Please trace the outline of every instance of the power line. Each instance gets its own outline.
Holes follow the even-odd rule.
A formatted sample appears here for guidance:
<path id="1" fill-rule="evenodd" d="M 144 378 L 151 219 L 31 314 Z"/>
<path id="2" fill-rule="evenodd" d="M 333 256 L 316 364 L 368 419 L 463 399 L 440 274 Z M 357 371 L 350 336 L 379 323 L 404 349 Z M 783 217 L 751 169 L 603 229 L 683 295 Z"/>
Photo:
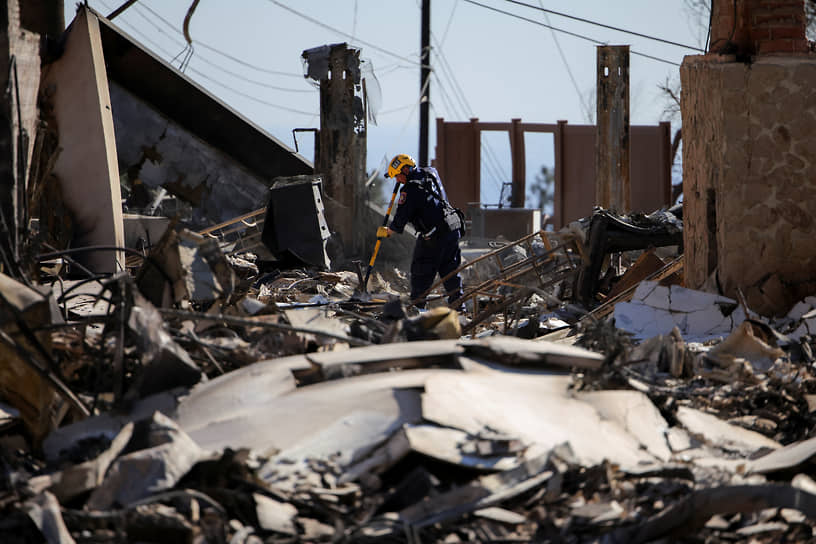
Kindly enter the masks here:
<path id="1" fill-rule="evenodd" d="M 432 35 L 437 46 L 436 50 L 437 58 L 441 61 L 440 65 L 442 73 L 452 83 L 453 95 L 460 107 L 463 113 L 462 117 L 466 120 L 475 117 L 473 110 L 456 78 L 452 68 L 448 62 L 434 34 Z M 500 164 L 493 151 L 492 146 L 487 142 L 480 140 L 480 149 L 484 149 L 484 165 L 492 179 L 494 186 L 500 190 L 497 180 L 504 178 Z M 439 86 L 443 87 L 441 80 Z"/>
<path id="2" fill-rule="evenodd" d="M 473 110 L 466 98 L 465 94 L 457 80 L 454 73 L 435 36 L 432 34 L 434 40 L 437 46 L 437 57 L 442 61 L 440 65 L 442 72 L 452 83 L 454 97 L 456 98 L 465 114 L 463 117 L 468 118 L 474 118 Z M 493 178 L 494 184 L 499 183 L 495 180 L 505 177 L 501 172 L 502 168 L 489 143 L 480 140 L 480 145 L 484 150 L 485 159 L 484 163 L 490 174 Z"/>
<path id="3" fill-rule="evenodd" d="M 193 68 L 189 68 L 190 72 L 197 74 L 201 78 L 216 84 L 238 95 L 263 105 L 280 110 L 312 117 L 317 117 L 317 113 L 291 108 L 262 100 L 254 96 L 238 90 L 222 82 L 212 78 Z M 168 51 L 153 41 L 131 23 L 127 21 L 123 23 L 132 28 L 131 31 L 142 37 L 146 42 L 151 43 L 160 51 L 167 55 L 172 55 Z"/>
<path id="4" fill-rule="evenodd" d="M 201 78 L 216 84 L 236 94 L 260 104 L 284 111 L 315 117 L 320 115 L 312 112 L 286 107 L 259 99 L 255 96 L 242 92 L 219 81 L 209 77 L 201 72 L 193 68 L 189 68 L 190 71 L 197 74 Z"/>
<path id="5" fill-rule="evenodd" d="M 560 12 L 529 4 L 516 0 L 503 0 L 506 2 L 517 5 L 578 21 L 597 26 L 655 41 L 688 49 L 700 52 L 706 52 L 698 47 L 675 42 L 657 37 L 628 30 L 622 28 L 609 25 Z"/>
<path id="6" fill-rule="evenodd" d="M 277 0 L 267 0 L 285 10 L 298 16 L 316 25 L 348 38 L 354 43 L 359 43 L 385 54 L 405 61 L 417 66 L 422 66 L 421 62 L 416 61 L 407 57 L 392 52 L 368 42 L 355 38 L 349 34 L 323 23 L 322 22 L 285 5 Z"/>
<path id="7" fill-rule="evenodd" d="M 267 69 L 247 62 L 243 60 L 228 54 L 200 40 L 196 39 L 194 43 L 199 46 L 225 58 L 249 68 L 267 74 L 289 77 L 303 78 L 303 74 L 294 73 Z M 135 7 L 135 12 L 152 24 L 161 33 L 168 36 L 169 39 L 174 40 L 163 31 L 152 21 L 138 10 L 143 8 L 175 32 L 181 34 L 173 24 L 147 5 L 139 3 Z M 213 63 L 213 65 L 225 71 L 227 70 Z M 199 61 L 202 58 L 199 54 Z M 178 42 L 179 45 L 184 45 Z"/>
<path id="8" fill-rule="evenodd" d="M 579 34 L 562 29 L 525 17 L 487 5 L 481 3 L 474 0 L 463 0 L 466 2 L 492 11 L 500 13 L 540 26 L 547 28 L 581 39 L 591 42 L 597 45 L 603 45 L 604 42 Z M 672 65 L 676 66 L 680 66 L 678 63 L 654 56 L 638 52 L 634 50 L 630 49 L 631 54 Z"/>
<path id="9" fill-rule="evenodd" d="M 585 116 L 586 114 L 589 121 L 590 117 L 590 107 L 584 102 L 582 94 L 571 69 L 570 64 L 567 60 L 559 41 L 557 35 L 554 30 L 551 30 L 552 36 L 557 49 L 574 88 L 580 105 L 585 111 Z M 545 11 L 544 16 L 548 24 L 550 23 L 547 13 Z M 542 4 L 543 0 L 539 0 L 539 4 Z"/>
<path id="10" fill-rule="evenodd" d="M 273 85 L 248 78 L 211 61 L 199 54 L 196 58 L 197 61 L 215 68 L 235 78 L 264 88 L 283 92 L 302 93 L 313 93 L 318 92 L 312 88 L 302 88 L 300 89 Z M 164 35 L 170 40 L 177 45 L 184 46 L 182 52 L 172 57 L 171 64 L 180 55 L 184 55 L 184 59 L 181 64 L 180 70 L 183 72 L 192 58 L 193 50 L 189 44 L 182 43 L 172 37 L 165 32 L 149 18 L 138 10 L 138 3 L 134 12 L 145 20 L 159 32 Z M 163 22 L 173 30 L 178 32 L 172 24 L 164 19 L 145 5 L 144 7 L 149 11 L 157 18 Z M 210 48 L 198 40 L 194 40 L 194 44 L 203 47 Z M 129 26 L 135 29 L 134 25 L 128 21 L 124 21 Z M 303 75 L 295 75 L 299 78 L 303 78 Z M 166 50 L 158 48 L 168 54 Z M 154 45 L 158 46 L 155 42 L 151 41 Z M 285 74 L 280 72 L 278 75 Z M 146 38 L 144 34 L 141 35 Z"/>

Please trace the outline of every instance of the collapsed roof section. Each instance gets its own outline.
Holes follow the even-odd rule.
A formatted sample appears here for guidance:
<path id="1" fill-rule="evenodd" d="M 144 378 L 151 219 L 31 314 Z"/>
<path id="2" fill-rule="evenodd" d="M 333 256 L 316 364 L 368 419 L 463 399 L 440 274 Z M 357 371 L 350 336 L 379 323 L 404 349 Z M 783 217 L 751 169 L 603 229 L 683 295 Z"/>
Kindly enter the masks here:
<path id="1" fill-rule="evenodd" d="M 99 14 L 83 5 L 65 34 L 61 56 L 44 68 L 42 94 L 50 128 L 56 135 L 60 152 L 54 157 L 34 157 L 34 163 L 54 164 L 53 170 L 73 220 L 73 230 L 67 236 L 75 247 L 124 245 L 122 206 L 129 212 L 178 216 L 186 226 L 199 229 L 255 210 L 268 200 L 268 189 L 276 177 L 311 174 L 314 169 L 311 163 L 212 96 L 189 78 L 143 48 Z M 118 252 L 95 251 L 84 256 L 83 263 L 95 272 L 114 272 L 123 268 L 124 257 Z M 53 240 L 65 239 L 64 233 L 48 232 Z"/>
<path id="2" fill-rule="evenodd" d="M 271 182 L 273 177 L 313 174 L 313 164 L 240 114 L 182 73 L 149 51 L 103 16 L 90 10 L 99 19 L 101 40 L 109 79 L 197 137 L 227 154 L 260 178 Z"/>

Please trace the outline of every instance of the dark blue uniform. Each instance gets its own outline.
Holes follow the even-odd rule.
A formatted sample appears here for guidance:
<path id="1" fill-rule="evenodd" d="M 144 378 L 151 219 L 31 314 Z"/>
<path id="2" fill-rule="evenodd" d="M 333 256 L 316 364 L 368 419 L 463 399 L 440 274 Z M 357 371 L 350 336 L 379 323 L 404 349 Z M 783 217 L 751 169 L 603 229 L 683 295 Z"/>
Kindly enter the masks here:
<path id="1" fill-rule="evenodd" d="M 451 229 L 445 219 L 447 210 L 451 209 L 446 200 L 446 196 L 435 167 L 418 167 L 411 170 L 408 176 L 408 180 L 401 189 L 398 207 L 390 227 L 393 231 L 401 233 L 407 223 L 411 223 L 419 235 L 416 242 L 411 268 L 411 300 L 420 297 L 433 283 L 437 273 L 443 277 L 461 266 L 461 252 L 459 246 L 460 232 L 457 228 Z M 457 274 L 444 282 L 449 304 L 463 295 L 461 277 Z M 424 303 L 418 303 L 418 307 L 424 307 Z"/>

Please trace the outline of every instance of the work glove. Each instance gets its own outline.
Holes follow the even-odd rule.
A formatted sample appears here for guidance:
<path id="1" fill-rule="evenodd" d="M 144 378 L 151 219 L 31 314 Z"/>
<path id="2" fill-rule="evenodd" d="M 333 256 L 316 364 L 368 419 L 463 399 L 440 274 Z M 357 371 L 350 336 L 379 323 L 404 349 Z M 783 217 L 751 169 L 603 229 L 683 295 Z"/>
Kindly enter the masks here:
<path id="1" fill-rule="evenodd" d="M 379 226 L 376 234 L 377 238 L 386 238 L 390 236 L 390 232 L 387 226 Z"/>

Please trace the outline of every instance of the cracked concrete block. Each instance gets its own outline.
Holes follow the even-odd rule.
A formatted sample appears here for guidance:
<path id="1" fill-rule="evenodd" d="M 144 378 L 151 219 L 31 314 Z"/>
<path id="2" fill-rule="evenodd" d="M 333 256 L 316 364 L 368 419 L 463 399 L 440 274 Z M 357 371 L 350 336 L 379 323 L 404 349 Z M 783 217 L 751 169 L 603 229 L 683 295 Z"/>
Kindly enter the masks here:
<path id="1" fill-rule="evenodd" d="M 621 329 L 634 334 L 635 339 L 644 339 L 663 334 L 668 334 L 673 328 L 679 324 L 669 312 L 637 302 L 620 303 L 615 306 L 614 315 L 616 326 Z"/>
<path id="2" fill-rule="evenodd" d="M 718 304 L 732 304 L 736 305 L 736 301 L 722 296 L 701 291 L 694 290 L 675 285 L 670 287 L 669 302 L 669 308 L 671 311 L 688 312 L 693 312 L 708 309 Z"/>
<path id="3" fill-rule="evenodd" d="M 632 300 L 638 300 L 647 305 L 657 308 L 668 310 L 670 301 L 669 294 L 670 292 L 668 287 L 660 286 L 656 282 L 644 281 L 637 287 Z"/>

